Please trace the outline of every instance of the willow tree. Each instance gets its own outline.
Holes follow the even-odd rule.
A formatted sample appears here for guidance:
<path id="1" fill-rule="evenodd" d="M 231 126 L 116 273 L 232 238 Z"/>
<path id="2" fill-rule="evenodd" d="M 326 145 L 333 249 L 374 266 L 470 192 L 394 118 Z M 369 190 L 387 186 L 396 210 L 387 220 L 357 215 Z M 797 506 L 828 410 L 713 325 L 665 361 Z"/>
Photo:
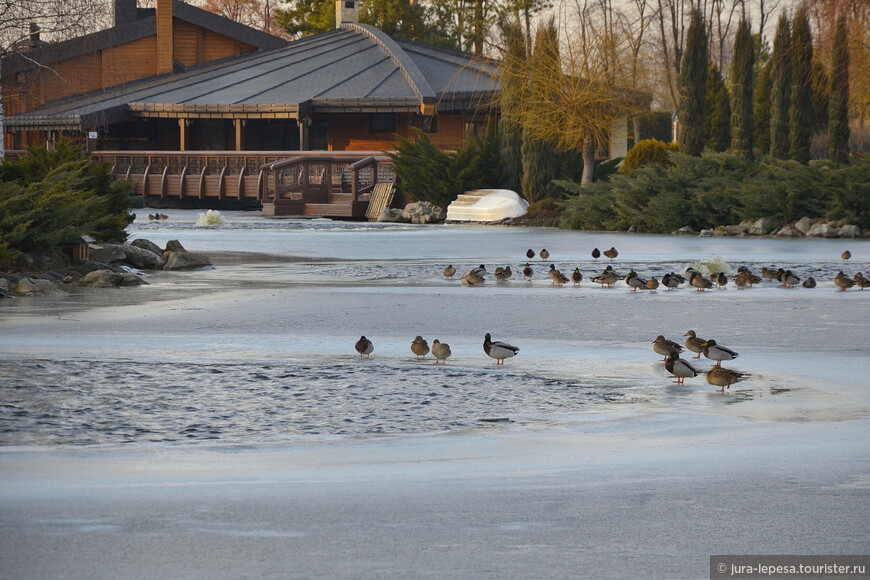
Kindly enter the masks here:
<path id="1" fill-rule="evenodd" d="M 700 156 L 705 146 L 704 131 L 705 100 L 708 69 L 708 42 L 704 20 L 698 9 L 692 11 L 686 39 L 686 45 L 680 68 L 679 86 L 680 92 L 680 104 L 678 112 L 679 126 L 677 139 L 681 152 L 694 156 Z"/>
<path id="2" fill-rule="evenodd" d="M 850 132 L 848 117 L 849 85 L 849 69 L 848 32 L 845 14 L 840 12 L 837 22 L 832 51 L 832 59 L 830 79 L 830 96 L 828 122 L 829 150 L 829 159 L 839 163 L 847 163 L 849 156 L 848 144 Z"/>
<path id="3" fill-rule="evenodd" d="M 791 103 L 791 81 L 792 73 L 791 50 L 791 26 L 787 16 L 783 13 L 780 17 L 774 40 L 771 62 L 770 127 L 770 155 L 776 159 L 787 159 L 789 150 L 789 110 Z"/>
<path id="4" fill-rule="evenodd" d="M 794 18 L 792 34 L 791 53 L 792 70 L 791 101 L 789 112 L 789 157 L 802 163 L 808 163 L 810 156 L 810 143 L 814 124 L 813 113 L 813 89 L 812 84 L 813 42 L 807 6 L 803 5 L 799 9 Z"/>
<path id="5" fill-rule="evenodd" d="M 743 17 L 738 26 L 734 46 L 734 53 L 731 64 L 731 149 L 733 154 L 741 156 L 748 160 L 753 160 L 753 86 L 755 55 L 755 50 L 749 22 Z"/>

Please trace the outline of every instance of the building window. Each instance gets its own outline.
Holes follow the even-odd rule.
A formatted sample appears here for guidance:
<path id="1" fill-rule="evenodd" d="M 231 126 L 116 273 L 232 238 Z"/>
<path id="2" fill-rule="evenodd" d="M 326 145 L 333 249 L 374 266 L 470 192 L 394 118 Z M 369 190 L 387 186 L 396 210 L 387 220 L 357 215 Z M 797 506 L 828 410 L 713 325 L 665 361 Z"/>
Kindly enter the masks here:
<path id="1" fill-rule="evenodd" d="M 370 133 L 396 133 L 397 126 L 395 114 L 384 114 L 376 113 L 370 115 L 370 128 L 369 126 Z"/>
<path id="2" fill-rule="evenodd" d="M 428 134 L 438 134 L 438 120 L 437 116 L 416 114 L 411 117 L 410 125 L 419 129 Z"/>

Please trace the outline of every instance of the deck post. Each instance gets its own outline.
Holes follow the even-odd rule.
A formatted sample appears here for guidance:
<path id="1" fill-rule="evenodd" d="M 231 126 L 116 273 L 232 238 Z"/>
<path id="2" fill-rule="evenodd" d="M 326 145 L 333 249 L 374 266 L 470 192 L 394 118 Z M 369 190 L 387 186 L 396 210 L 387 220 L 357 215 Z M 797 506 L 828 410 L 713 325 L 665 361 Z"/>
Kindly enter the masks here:
<path id="1" fill-rule="evenodd" d="M 178 121 L 180 131 L 179 134 L 180 139 L 179 146 L 179 151 L 185 151 L 187 142 L 187 119 L 179 118 Z"/>
<path id="2" fill-rule="evenodd" d="M 234 119 L 235 133 L 235 151 L 243 151 L 243 126 L 245 125 L 245 121 L 242 119 Z"/>

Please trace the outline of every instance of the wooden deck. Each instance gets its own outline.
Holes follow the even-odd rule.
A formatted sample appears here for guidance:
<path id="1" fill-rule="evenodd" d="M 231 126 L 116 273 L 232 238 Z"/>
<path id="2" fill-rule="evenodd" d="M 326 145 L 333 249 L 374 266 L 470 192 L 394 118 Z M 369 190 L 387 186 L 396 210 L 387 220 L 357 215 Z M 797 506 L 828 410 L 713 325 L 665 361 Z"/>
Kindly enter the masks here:
<path id="1" fill-rule="evenodd" d="M 196 199 L 200 207 L 208 210 L 210 201 L 233 200 L 250 200 L 261 204 L 265 215 L 351 218 L 366 219 L 370 199 L 377 183 L 394 185 L 395 181 L 391 160 L 379 152 L 193 152 L 102 151 L 93 153 L 94 157 L 110 164 L 115 178 L 131 180 L 135 195 L 154 199 Z"/>

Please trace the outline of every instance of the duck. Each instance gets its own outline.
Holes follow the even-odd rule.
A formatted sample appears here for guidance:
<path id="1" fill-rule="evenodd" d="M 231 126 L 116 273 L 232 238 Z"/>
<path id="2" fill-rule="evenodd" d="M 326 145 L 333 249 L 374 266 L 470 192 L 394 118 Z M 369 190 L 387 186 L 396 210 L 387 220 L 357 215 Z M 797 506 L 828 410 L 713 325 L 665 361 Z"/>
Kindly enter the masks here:
<path id="1" fill-rule="evenodd" d="M 470 286 L 474 287 L 482 284 L 486 281 L 482 276 L 477 274 L 476 269 L 468 272 L 461 280 L 461 284 L 465 286 Z"/>
<path id="2" fill-rule="evenodd" d="M 615 248 L 616 247 L 612 247 L 608 250 L 606 250 L 602 253 L 607 257 L 610 258 L 611 261 L 617 257 L 619 253 L 618 252 Z"/>
<path id="3" fill-rule="evenodd" d="M 707 341 L 701 338 L 698 338 L 694 330 L 689 330 L 682 336 L 687 337 L 684 344 L 687 349 L 697 354 L 693 359 L 700 359 L 704 349 L 704 345 Z"/>
<path id="4" fill-rule="evenodd" d="M 591 253 L 592 257 L 594 260 L 598 260 L 600 258 L 601 254 L 600 250 L 597 247 L 593 249 Z"/>
<path id="5" fill-rule="evenodd" d="M 505 342 L 500 341 L 492 342 L 490 333 L 486 333 L 483 345 L 484 352 L 490 357 L 497 360 L 497 364 L 504 364 L 505 359 L 513 357 L 519 352 L 519 348 Z"/>
<path id="6" fill-rule="evenodd" d="M 524 278 L 528 280 L 531 283 L 533 275 L 533 270 L 528 262 L 523 269 L 523 274 Z"/>
<path id="7" fill-rule="evenodd" d="M 360 355 L 360 359 L 365 358 L 369 358 L 374 349 L 373 343 L 363 335 L 355 344 L 355 349 Z"/>
<path id="8" fill-rule="evenodd" d="M 793 274 L 790 270 L 786 270 L 782 276 L 781 279 L 782 286 L 786 288 L 794 288 L 796 284 L 800 282 L 800 278 Z"/>
<path id="9" fill-rule="evenodd" d="M 526 253 L 526 256 L 528 260 L 532 260 L 534 258 L 535 254 L 534 250 L 530 249 L 528 249 Z"/>
<path id="10" fill-rule="evenodd" d="M 673 351 L 665 358 L 665 368 L 672 374 L 677 377 L 676 384 L 684 385 L 684 378 L 695 378 L 701 372 L 696 369 L 688 362 L 681 359 L 678 352 Z"/>
<path id="11" fill-rule="evenodd" d="M 545 261 L 550 257 L 550 253 L 545 248 L 540 251 L 539 255 L 542 261 Z"/>
<path id="12" fill-rule="evenodd" d="M 160 219 L 158 215 L 152 214 L 148 214 L 148 220 L 151 221 L 158 220 Z"/>
<path id="13" fill-rule="evenodd" d="M 762 268 L 761 273 L 762 277 L 768 279 L 766 280 L 771 281 L 776 278 L 777 270 L 775 270 L 773 265 L 769 268 Z"/>
<path id="14" fill-rule="evenodd" d="M 482 278 L 483 277 L 487 274 L 487 269 L 486 271 L 485 265 L 482 264 L 476 268 L 472 269 L 471 272 L 475 272 L 474 273 Z"/>
<path id="15" fill-rule="evenodd" d="M 652 343 L 655 352 L 666 358 L 662 359 L 665 360 L 671 352 L 675 352 L 679 353 L 683 351 L 683 347 L 676 342 L 666 339 L 663 335 L 659 335 Z"/>
<path id="16" fill-rule="evenodd" d="M 444 277 L 448 279 L 452 279 L 456 272 L 456 268 L 452 265 L 448 265 L 445 269 L 444 267 L 443 273 Z"/>
<path id="17" fill-rule="evenodd" d="M 710 288 L 714 285 L 709 279 L 705 278 L 698 271 L 693 271 L 689 280 L 690 284 L 698 290 L 696 291 L 702 292 L 709 288 Z"/>
<path id="18" fill-rule="evenodd" d="M 836 275 L 834 280 L 836 285 L 843 291 L 848 289 L 855 285 L 855 281 L 847 276 L 841 271 Z"/>
<path id="19" fill-rule="evenodd" d="M 554 264 L 550 264 L 549 275 L 551 279 L 552 283 L 558 286 L 561 286 L 569 281 L 568 278 L 557 269 L 556 269 Z"/>
<path id="20" fill-rule="evenodd" d="M 684 276 L 677 274 L 673 272 L 670 272 L 670 276 L 675 279 L 678 283 L 678 284 L 682 284 L 686 282 L 686 278 Z"/>
<path id="21" fill-rule="evenodd" d="M 723 289 L 727 286 L 728 280 L 727 276 L 723 272 L 718 272 L 718 273 L 711 275 L 711 280 L 721 289 Z"/>
<path id="22" fill-rule="evenodd" d="M 661 282 L 669 291 L 674 289 L 678 287 L 680 283 L 677 278 L 670 273 L 666 273 L 662 278 Z"/>
<path id="23" fill-rule="evenodd" d="M 651 276 L 647 281 L 647 288 L 651 293 L 655 293 L 656 292 L 658 287 L 659 287 L 659 282 L 656 278 L 655 276 Z"/>
<path id="24" fill-rule="evenodd" d="M 646 289 L 647 281 L 639 277 L 635 271 L 632 268 L 626 276 L 625 281 L 632 289 L 631 291 L 636 293 L 637 288 L 641 288 Z"/>
<path id="25" fill-rule="evenodd" d="M 719 366 L 711 368 L 707 375 L 707 382 L 712 385 L 721 387 L 723 393 L 726 387 L 730 388 L 731 384 L 741 381 L 745 378 L 745 374 Z"/>
<path id="26" fill-rule="evenodd" d="M 841 259 L 845 260 L 849 260 L 850 259 L 852 255 L 850 251 L 848 249 L 841 254 Z"/>
<path id="27" fill-rule="evenodd" d="M 427 341 L 419 335 L 415 337 L 410 346 L 412 353 L 416 355 L 417 360 L 425 359 L 425 356 L 429 353 L 430 349 Z"/>
<path id="28" fill-rule="evenodd" d="M 509 265 L 504 268 L 497 268 L 495 274 L 496 279 L 499 281 L 505 281 L 512 277 L 512 271 Z"/>
<path id="29" fill-rule="evenodd" d="M 725 360 L 732 360 L 737 358 L 739 354 L 731 349 L 717 344 L 716 341 L 711 339 L 706 341 L 703 346 L 703 353 L 706 358 L 716 361 L 716 366 L 721 366 L 721 362 Z"/>
<path id="30" fill-rule="evenodd" d="M 159 219 L 162 220 L 166 220 L 168 219 L 168 215 L 164 214 L 165 213 L 160 213 L 159 215 Z"/>
<path id="31" fill-rule="evenodd" d="M 579 271 L 579 267 L 575 267 L 575 270 L 572 272 L 571 277 L 571 281 L 576 285 L 580 283 L 582 281 L 583 277 L 582 273 Z"/>
<path id="32" fill-rule="evenodd" d="M 445 343 L 441 343 L 438 339 L 434 339 L 432 344 L 431 351 L 435 359 L 435 364 L 441 363 L 446 364 L 446 359 L 450 357 L 452 353 L 449 345 Z"/>
<path id="33" fill-rule="evenodd" d="M 595 276 L 592 278 L 592 282 L 601 284 L 602 287 L 606 286 L 612 288 L 615 283 L 620 279 L 617 273 L 612 270 L 605 270 L 605 272 L 600 275 Z"/>
<path id="34" fill-rule="evenodd" d="M 815 288 L 817 284 L 815 280 L 811 275 L 807 279 L 802 282 L 802 286 L 805 288 Z"/>
<path id="35" fill-rule="evenodd" d="M 743 289 L 749 285 L 749 273 L 746 271 L 738 271 L 737 275 L 734 276 L 734 282 L 738 289 Z"/>
<path id="36" fill-rule="evenodd" d="M 859 272 L 853 276 L 856 285 L 862 290 L 865 288 L 870 287 L 870 280 L 864 277 L 863 272 Z"/>

